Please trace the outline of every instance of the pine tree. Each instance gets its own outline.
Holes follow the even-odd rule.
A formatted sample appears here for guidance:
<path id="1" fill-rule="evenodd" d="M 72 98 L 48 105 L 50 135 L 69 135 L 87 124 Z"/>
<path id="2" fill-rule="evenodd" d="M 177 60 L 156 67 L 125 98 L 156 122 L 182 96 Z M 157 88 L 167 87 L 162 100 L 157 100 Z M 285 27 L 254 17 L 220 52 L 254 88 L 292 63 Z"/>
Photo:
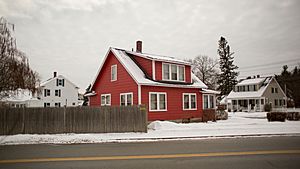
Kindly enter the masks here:
<path id="1" fill-rule="evenodd" d="M 221 92 L 221 95 L 228 95 L 237 83 L 237 80 L 238 72 L 234 71 L 239 68 L 237 66 L 233 64 L 233 58 L 234 60 L 233 54 L 235 53 L 230 52 L 230 47 L 228 44 L 227 40 L 223 37 L 221 37 L 219 41 L 219 44 L 218 53 L 220 57 L 219 63 L 220 67 L 221 73 L 218 78 L 218 83 L 219 85 L 218 90 L 222 91 Z"/>

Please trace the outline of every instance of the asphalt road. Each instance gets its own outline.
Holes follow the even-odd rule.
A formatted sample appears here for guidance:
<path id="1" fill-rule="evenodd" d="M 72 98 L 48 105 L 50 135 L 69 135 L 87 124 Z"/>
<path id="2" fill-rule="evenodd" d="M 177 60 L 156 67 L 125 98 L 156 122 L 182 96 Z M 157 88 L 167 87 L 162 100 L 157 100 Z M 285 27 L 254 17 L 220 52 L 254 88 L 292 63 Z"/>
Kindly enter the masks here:
<path id="1" fill-rule="evenodd" d="M 10 169 L 11 168 L 56 168 L 86 168 L 109 169 L 113 168 L 132 169 L 136 168 L 141 169 L 154 168 L 152 169 L 169 168 L 175 169 L 192 168 L 210 168 L 251 169 L 255 168 L 260 169 L 271 169 L 284 168 L 282 169 L 300 168 L 300 137 L 268 137 L 264 138 L 261 137 L 257 138 L 241 138 L 223 139 L 201 140 L 177 141 L 134 143 L 118 143 L 96 144 L 50 145 L 29 145 L 7 146 L 0 146 L 0 168 Z"/>

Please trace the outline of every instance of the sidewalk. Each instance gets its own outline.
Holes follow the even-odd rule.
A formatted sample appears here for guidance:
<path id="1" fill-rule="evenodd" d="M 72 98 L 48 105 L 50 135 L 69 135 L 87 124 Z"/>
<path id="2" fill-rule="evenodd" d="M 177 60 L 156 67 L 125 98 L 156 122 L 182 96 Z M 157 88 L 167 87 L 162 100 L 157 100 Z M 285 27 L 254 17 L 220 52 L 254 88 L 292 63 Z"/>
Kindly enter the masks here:
<path id="1" fill-rule="evenodd" d="M 33 135 L 29 134 L 23 135 L 0 136 L 0 145 L 25 144 L 64 144 L 87 143 L 125 142 L 157 141 L 166 140 L 175 140 L 198 139 L 204 139 L 236 137 L 254 137 L 269 136 L 267 137 L 276 136 L 300 136 L 300 121 L 272 122 L 268 122 L 266 118 L 266 113 L 258 112 L 260 113 L 251 113 L 238 112 L 234 113 L 229 113 L 229 117 L 228 120 L 223 120 L 215 122 L 181 124 L 165 121 L 155 121 L 148 125 L 148 133 L 124 133 L 84 134 L 57 134 Z"/>

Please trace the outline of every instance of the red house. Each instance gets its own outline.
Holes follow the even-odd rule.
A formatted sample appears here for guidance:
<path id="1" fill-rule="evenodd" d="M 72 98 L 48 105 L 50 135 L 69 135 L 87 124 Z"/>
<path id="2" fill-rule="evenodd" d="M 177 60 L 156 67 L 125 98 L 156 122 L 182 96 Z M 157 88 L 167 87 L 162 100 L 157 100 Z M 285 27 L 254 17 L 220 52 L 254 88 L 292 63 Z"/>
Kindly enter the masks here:
<path id="1" fill-rule="evenodd" d="M 148 121 L 159 120 L 170 120 L 195 119 L 202 119 L 203 107 L 208 108 L 215 108 L 215 99 L 210 96 L 206 85 L 193 74 L 191 70 L 191 63 L 171 57 L 142 53 L 142 42 L 137 40 L 137 48 L 136 52 L 113 48 L 109 48 L 107 53 L 94 81 L 91 88 L 92 93 L 89 96 L 89 106 L 132 105 L 138 105 L 143 104 L 148 106 Z M 202 102 L 204 98 L 205 103 Z"/>

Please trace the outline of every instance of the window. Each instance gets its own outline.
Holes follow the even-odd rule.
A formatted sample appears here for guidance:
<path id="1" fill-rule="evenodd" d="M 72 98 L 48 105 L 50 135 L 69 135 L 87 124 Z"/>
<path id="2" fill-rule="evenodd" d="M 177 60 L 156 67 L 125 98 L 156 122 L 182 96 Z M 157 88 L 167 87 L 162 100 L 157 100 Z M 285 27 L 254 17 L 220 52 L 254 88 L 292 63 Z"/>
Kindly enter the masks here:
<path id="1" fill-rule="evenodd" d="M 169 64 L 163 64 L 163 79 L 165 80 L 169 80 L 170 79 L 170 75 L 169 72 L 170 74 L 169 70 L 169 66 L 170 68 Z"/>
<path id="2" fill-rule="evenodd" d="M 275 88 L 275 93 L 278 93 L 278 88 Z"/>
<path id="3" fill-rule="evenodd" d="M 261 99 L 261 103 L 263 106 L 264 102 L 264 99 Z"/>
<path id="4" fill-rule="evenodd" d="M 111 94 L 102 94 L 101 97 L 101 106 L 110 106 L 111 104 Z"/>
<path id="5" fill-rule="evenodd" d="M 171 80 L 173 80 L 177 81 L 177 74 L 178 76 L 177 71 L 177 65 L 171 65 Z"/>
<path id="6" fill-rule="evenodd" d="M 133 94 L 131 93 L 124 93 L 120 94 L 120 105 L 123 106 L 128 106 L 133 105 Z"/>
<path id="7" fill-rule="evenodd" d="M 183 110 L 194 110 L 198 109 L 196 107 L 196 94 L 194 93 L 184 93 L 183 96 Z"/>
<path id="8" fill-rule="evenodd" d="M 207 95 L 203 95 L 203 99 L 204 101 L 203 105 L 204 103 L 203 108 L 206 109 L 210 109 L 215 108 L 215 99 L 214 95 L 209 95 L 205 94 Z M 236 100 L 233 100 L 233 105 L 235 101 L 235 105 L 236 104 Z"/>
<path id="9" fill-rule="evenodd" d="M 56 79 L 56 86 L 64 86 L 64 79 Z"/>
<path id="10" fill-rule="evenodd" d="M 44 89 L 44 97 L 50 96 L 50 89 Z"/>
<path id="11" fill-rule="evenodd" d="M 44 103 L 44 107 L 50 107 L 50 103 Z"/>
<path id="12" fill-rule="evenodd" d="M 180 65 L 173 64 L 169 64 L 163 63 L 162 68 L 162 77 L 163 75 L 162 79 L 164 80 L 175 81 L 184 81 L 185 79 L 185 67 Z"/>
<path id="13" fill-rule="evenodd" d="M 271 91 L 271 93 L 274 93 L 274 88 L 272 86 Z"/>
<path id="14" fill-rule="evenodd" d="M 167 100 L 166 97 L 166 93 L 160 92 L 150 92 L 149 95 L 149 99 L 150 111 L 166 111 Z"/>
<path id="15" fill-rule="evenodd" d="M 282 102 L 284 100 L 280 99 L 279 100 L 279 106 L 282 106 L 283 105 Z"/>
<path id="16" fill-rule="evenodd" d="M 253 85 L 254 89 L 254 91 L 257 91 L 256 86 L 257 85 Z"/>
<path id="17" fill-rule="evenodd" d="M 210 108 L 214 108 L 214 96 L 213 95 L 209 95 L 210 104 Z"/>
<path id="18" fill-rule="evenodd" d="M 179 81 L 184 81 L 184 66 L 178 66 L 179 76 Z"/>
<path id="19" fill-rule="evenodd" d="M 278 101 L 279 100 L 275 99 L 275 106 L 278 106 Z"/>
<path id="20" fill-rule="evenodd" d="M 55 103 L 55 107 L 61 107 L 61 103 Z"/>
<path id="21" fill-rule="evenodd" d="M 55 90 L 55 96 L 61 97 L 61 90 L 59 89 L 60 90 Z"/>
<path id="22" fill-rule="evenodd" d="M 112 65 L 111 68 L 111 81 L 116 81 L 117 79 L 117 65 Z"/>
<path id="23" fill-rule="evenodd" d="M 75 102 L 73 102 L 72 105 L 75 106 Z"/>
<path id="24" fill-rule="evenodd" d="M 204 109 L 208 109 L 208 95 L 204 95 Z"/>

